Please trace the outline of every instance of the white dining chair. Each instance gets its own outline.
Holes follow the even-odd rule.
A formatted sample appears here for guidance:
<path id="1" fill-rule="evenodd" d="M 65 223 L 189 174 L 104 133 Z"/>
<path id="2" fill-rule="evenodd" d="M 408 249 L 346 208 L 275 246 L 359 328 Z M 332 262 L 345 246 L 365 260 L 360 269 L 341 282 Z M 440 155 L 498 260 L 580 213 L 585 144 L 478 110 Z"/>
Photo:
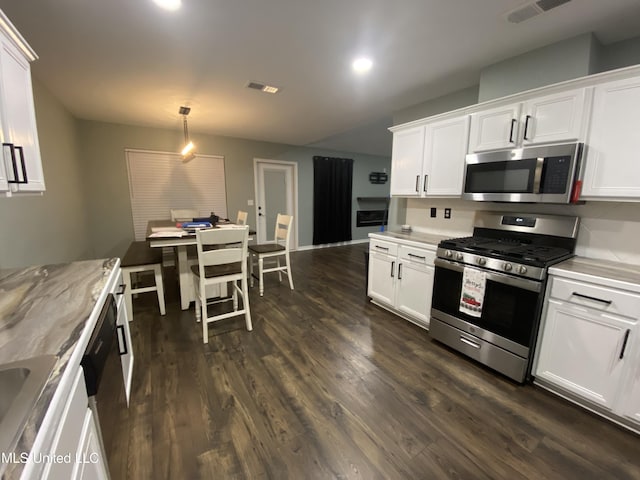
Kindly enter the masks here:
<path id="1" fill-rule="evenodd" d="M 194 209 L 170 209 L 171 220 L 176 222 L 181 221 L 191 221 L 199 216 L 198 210 Z"/>
<path id="2" fill-rule="evenodd" d="M 247 223 L 248 212 L 239 210 L 237 214 L 236 222 L 234 222 L 238 225 L 246 225 Z"/>
<path id="3" fill-rule="evenodd" d="M 264 273 L 278 272 L 279 280 L 282 281 L 282 274 L 287 273 L 290 289 L 294 290 L 290 265 L 290 241 L 293 217 L 289 215 L 278 214 L 275 227 L 274 242 L 261 244 L 250 245 L 248 249 L 249 253 L 249 261 L 251 286 L 253 286 L 253 274 L 254 260 L 257 260 L 258 267 L 259 293 L 263 297 L 264 289 Z M 264 267 L 264 260 L 275 261 L 267 268 Z"/>
<path id="4" fill-rule="evenodd" d="M 203 336 L 203 342 L 208 344 L 208 324 L 238 315 L 245 315 L 246 329 L 252 331 L 252 325 L 249 305 L 247 264 L 248 226 L 237 226 L 239 227 L 200 230 L 196 232 L 198 259 L 198 264 L 191 267 L 195 292 L 196 304 L 196 321 L 202 322 Z M 216 292 L 213 303 L 230 300 L 233 302 L 233 311 L 209 316 L 208 311 L 209 300 L 213 297 L 212 291 L 228 282 L 232 285 L 232 298 L 221 299 Z M 242 302 L 242 308 L 239 308 L 239 295 Z"/>

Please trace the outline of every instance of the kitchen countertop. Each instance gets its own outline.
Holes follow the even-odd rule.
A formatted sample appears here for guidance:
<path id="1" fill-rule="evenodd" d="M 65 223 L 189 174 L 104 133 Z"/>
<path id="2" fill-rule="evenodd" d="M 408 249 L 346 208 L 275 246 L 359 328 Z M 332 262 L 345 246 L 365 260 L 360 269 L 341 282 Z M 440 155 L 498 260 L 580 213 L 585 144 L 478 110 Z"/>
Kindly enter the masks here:
<path id="1" fill-rule="evenodd" d="M 15 449 L 17 455 L 31 451 L 37 434 L 71 357 L 79 358 L 79 353 L 75 353 L 82 337 L 88 339 L 86 328 L 93 311 L 101 307 L 99 300 L 114 271 L 119 265 L 119 258 L 81 261 L 65 264 L 40 266 L 0 271 L 0 365 L 41 355 L 55 355 L 57 360 L 49 379 L 28 420 Z M 12 464 L 7 466 L 3 478 L 18 478 L 24 464 Z"/>
<path id="2" fill-rule="evenodd" d="M 452 237 L 449 235 L 443 235 L 429 234 L 418 232 L 405 233 L 399 232 L 386 231 L 384 232 L 378 232 L 370 233 L 368 237 L 374 237 L 382 239 L 391 239 L 405 241 L 402 243 L 413 244 L 426 244 L 432 246 L 436 246 L 443 240 L 450 238 Z"/>
<path id="3" fill-rule="evenodd" d="M 589 282 L 597 281 L 602 284 L 614 288 L 624 289 L 633 292 L 640 293 L 640 266 L 613 261 L 593 259 L 582 257 L 575 257 L 550 267 L 549 273 L 577 280 Z"/>

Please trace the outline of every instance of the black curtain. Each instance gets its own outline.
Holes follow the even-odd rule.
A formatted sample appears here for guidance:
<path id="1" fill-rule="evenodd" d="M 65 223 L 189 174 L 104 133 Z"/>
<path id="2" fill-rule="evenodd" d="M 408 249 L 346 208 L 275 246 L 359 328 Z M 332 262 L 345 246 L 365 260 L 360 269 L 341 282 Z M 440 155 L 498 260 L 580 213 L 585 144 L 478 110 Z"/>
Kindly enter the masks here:
<path id="1" fill-rule="evenodd" d="M 352 197 L 353 159 L 314 156 L 314 218 L 313 245 L 348 241 L 352 239 L 351 227 L 352 223 Z"/>

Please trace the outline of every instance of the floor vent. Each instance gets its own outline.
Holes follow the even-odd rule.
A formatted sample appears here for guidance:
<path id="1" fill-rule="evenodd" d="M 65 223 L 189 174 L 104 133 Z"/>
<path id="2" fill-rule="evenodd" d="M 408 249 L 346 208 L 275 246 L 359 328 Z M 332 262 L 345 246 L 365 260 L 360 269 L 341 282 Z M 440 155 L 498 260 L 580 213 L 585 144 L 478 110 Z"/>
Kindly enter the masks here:
<path id="1" fill-rule="evenodd" d="M 536 0 L 538 1 L 531 2 L 519 7 L 515 10 L 508 12 L 505 16 L 506 20 L 511 23 L 521 23 L 540 14 L 560 6 L 571 1 L 572 0 Z"/>

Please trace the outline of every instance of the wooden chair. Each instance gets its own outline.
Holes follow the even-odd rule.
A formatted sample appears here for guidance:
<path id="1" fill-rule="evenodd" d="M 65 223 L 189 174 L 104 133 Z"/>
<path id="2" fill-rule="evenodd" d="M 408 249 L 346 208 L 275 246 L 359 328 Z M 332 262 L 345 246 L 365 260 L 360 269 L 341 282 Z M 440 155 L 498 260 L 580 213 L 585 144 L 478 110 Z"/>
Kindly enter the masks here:
<path id="1" fill-rule="evenodd" d="M 248 212 L 242 211 L 238 211 L 236 221 L 235 223 L 238 225 L 246 225 L 247 222 Z"/>
<path id="2" fill-rule="evenodd" d="M 122 260 L 121 265 L 123 280 L 126 286 L 125 294 L 125 302 L 128 318 L 133 321 L 132 298 L 133 294 L 156 291 L 161 315 L 165 315 L 166 312 L 165 305 L 162 270 L 162 249 L 150 247 L 147 241 L 134 241 L 130 245 L 125 255 Z M 141 287 L 136 287 L 133 279 L 134 275 L 149 271 L 154 271 L 154 285 Z"/>
<path id="3" fill-rule="evenodd" d="M 247 265 L 245 260 L 247 255 L 248 231 L 248 225 L 236 228 L 212 229 L 200 230 L 196 232 L 198 257 L 198 264 L 191 267 L 193 274 L 196 302 L 196 320 L 202 323 L 204 343 L 208 343 L 208 324 L 234 316 L 244 314 L 247 330 L 252 331 L 252 326 L 249 306 Z M 233 291 L 231 299 L 223 299 L 233 301 L 233 311 L 212 316 L 208 316 L 208 300 L 211 296 L 212 287 L 231 283 Z M 242 309 L 239 309 L 238 293 L 242 298 Z M 222 300 L 218 297 L 213 302 L 218 303 Z"/>
<path id="4" fill-rule="evenodd" d="M 249 259 L 251 286 L 253 286 L 253 274 L 254 258 L 257 259 L 258 267 L 259 293 L 263 297 L 264 289 L 264 273 L 278 272 L 279 280 L 282 281 L 282 273 L 286 272 L 288 277 L 290 288 L 294 290 L 290 266 L 290 240 L 293 217 L 288 215 L 278 214 L 276 219 L 274 243 L 250 245 L 248 249 L 249 251 Z M 275 266 L 268 268 L 264 268 L 264 259 L 271 260 L 275 260 Z M 280 264 L 284 258 L 284 265 Z"/>

